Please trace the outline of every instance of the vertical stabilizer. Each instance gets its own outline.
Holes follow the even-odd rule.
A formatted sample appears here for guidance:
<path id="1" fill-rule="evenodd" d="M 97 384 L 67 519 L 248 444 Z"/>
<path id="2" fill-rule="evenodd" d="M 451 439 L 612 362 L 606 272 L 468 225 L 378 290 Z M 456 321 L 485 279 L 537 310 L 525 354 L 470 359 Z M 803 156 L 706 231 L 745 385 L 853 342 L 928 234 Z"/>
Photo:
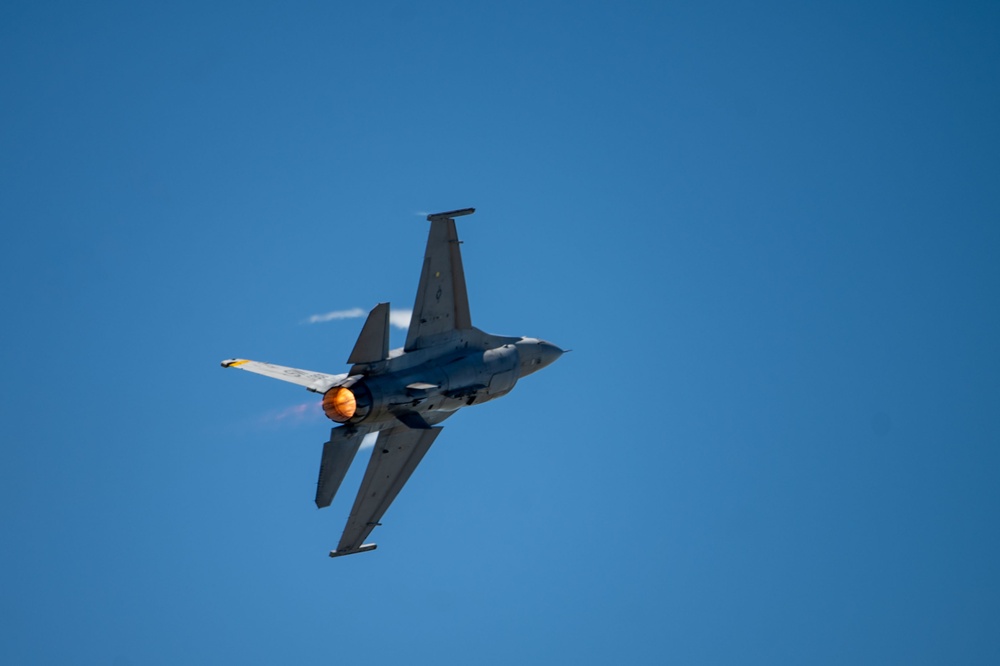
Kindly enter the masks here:
<path id="1" fill-rule="evenodd" d="M 389 318 L 390 310 L 389 303 L 379 303 L 370 313 L 367 319 L 351 354 L 347 362 L 351 364 L 372 364 L 384 360 L 388 357 L 389 345 Z"/>

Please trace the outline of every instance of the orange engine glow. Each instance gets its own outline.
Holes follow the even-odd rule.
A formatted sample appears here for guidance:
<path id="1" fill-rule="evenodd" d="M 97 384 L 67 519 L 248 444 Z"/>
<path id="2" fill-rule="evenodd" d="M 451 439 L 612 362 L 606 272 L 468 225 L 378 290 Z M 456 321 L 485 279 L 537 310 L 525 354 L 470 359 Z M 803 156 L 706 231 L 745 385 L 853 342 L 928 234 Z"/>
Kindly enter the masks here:
<path id="1" fill-rule="evenodd" d="M 327 392 L 324 396 L 322 403 L 323 410 L 328 418 L 339 423 L 344 423 L 354 416 L 357 410 L 357 402 L 354 393 L 350 390 L 344 387 L 340 387 Z"/>

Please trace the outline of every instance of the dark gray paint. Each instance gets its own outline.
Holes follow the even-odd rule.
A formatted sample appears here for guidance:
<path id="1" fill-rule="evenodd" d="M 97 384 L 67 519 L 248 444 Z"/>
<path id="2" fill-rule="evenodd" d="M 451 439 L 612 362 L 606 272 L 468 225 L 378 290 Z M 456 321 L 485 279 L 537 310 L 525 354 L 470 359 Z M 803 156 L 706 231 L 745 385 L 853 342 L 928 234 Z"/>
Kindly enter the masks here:
<path id="1" fill-rule="evenodd" d="M 330 505 L 351 464 L 364 436 L 378 431 L 378 438 L 338 548 L 329 554 L 334 557 L 375 549 L 373 544 L 362 543 L 379 521 L 441 430 L 439 424 L 463 407 L 487 402 L 507 394 L 521 378 L 549 365 L 564 352 L 555 345 L 535 338 L 499 336 L 485 333 L 472 325 L 455 217 L 474 213 L 472 208 L 431 215 L 427 219 L 431 223 L 412 317 L 404 348 L 388 351 L 389 303 L 379 303 L 371 312 L 347 362 L 353 364 L 348 375 L 331 375 L 235 358 L 222 363 L 224 367 L 234 367 L 298 384 L 321 393 L 347 388 L 354 393 L 358 405 L 354 416 L 331 432 L 330 440 L 324 445 L 315 502 L 320 508 Z"/>

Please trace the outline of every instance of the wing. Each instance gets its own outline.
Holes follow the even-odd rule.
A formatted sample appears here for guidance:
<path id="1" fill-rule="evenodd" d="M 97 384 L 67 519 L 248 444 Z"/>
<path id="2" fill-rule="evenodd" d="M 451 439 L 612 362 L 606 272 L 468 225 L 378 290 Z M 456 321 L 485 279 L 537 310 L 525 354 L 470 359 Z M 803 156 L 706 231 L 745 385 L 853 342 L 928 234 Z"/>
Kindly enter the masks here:
<path id="1" fill-rule="evenodd" d="M 474 209 L 470 208 L 451 212 L 429 215 L 427 219 L 431 222 L 423 266 L 410 325 L 404 349 L 410 351 L 424 347 L 427 338 L 456 329 L 467 329 L 472 327 L 463 266 L 454 218 L 473 213 Z"/>
<path id="2" fill-rule="evenodd" d="M 232 367 L 303 386 L 314 392 L 323 393 L 347 378 L 348 374 L 332 375 L 243 359 L 229 359 L 221 363 L 222 367 Z"/>
<path id="3" fill-rule="evenodd" d="M 336 550 L 329 553 L 332 557 L 373 549 L 375 544 L 362 544 L 384 514 L 440 432 L 442 427 L 415 429 L 401 426 L 380 432 L 346 526 Z"/>

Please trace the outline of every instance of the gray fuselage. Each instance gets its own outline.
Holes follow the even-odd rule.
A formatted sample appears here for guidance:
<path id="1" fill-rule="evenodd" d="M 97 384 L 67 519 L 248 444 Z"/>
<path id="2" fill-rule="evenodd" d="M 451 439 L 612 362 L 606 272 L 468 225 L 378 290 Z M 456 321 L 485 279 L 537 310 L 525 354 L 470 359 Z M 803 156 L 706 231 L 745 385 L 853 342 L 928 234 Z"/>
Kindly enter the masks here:
<path id="1" fill-rule="evenodd" d="M 507 394 L 520 378 L 539 370 L 556 360 L 564 352 L 550 343 L 533 338 L 514 338 L 488 335 L 473 329 L 466 334 L 449 340 L 438 348 L 433 347 L 407 353 L 395 349 L 380 368 L 369 367 L 365 376 L 353 374 L 342 386 L 330 389 L 324 399 L 324 408 L 331 420 L 367 430 L 380 430 L 402 422 L 415 425 L 440 423 L 460 408 L 489 401 Z M 339 395 L 342 389 L 350 390 L 355 402 L 354 413 L 348 418 L 326 407 Z"/>

